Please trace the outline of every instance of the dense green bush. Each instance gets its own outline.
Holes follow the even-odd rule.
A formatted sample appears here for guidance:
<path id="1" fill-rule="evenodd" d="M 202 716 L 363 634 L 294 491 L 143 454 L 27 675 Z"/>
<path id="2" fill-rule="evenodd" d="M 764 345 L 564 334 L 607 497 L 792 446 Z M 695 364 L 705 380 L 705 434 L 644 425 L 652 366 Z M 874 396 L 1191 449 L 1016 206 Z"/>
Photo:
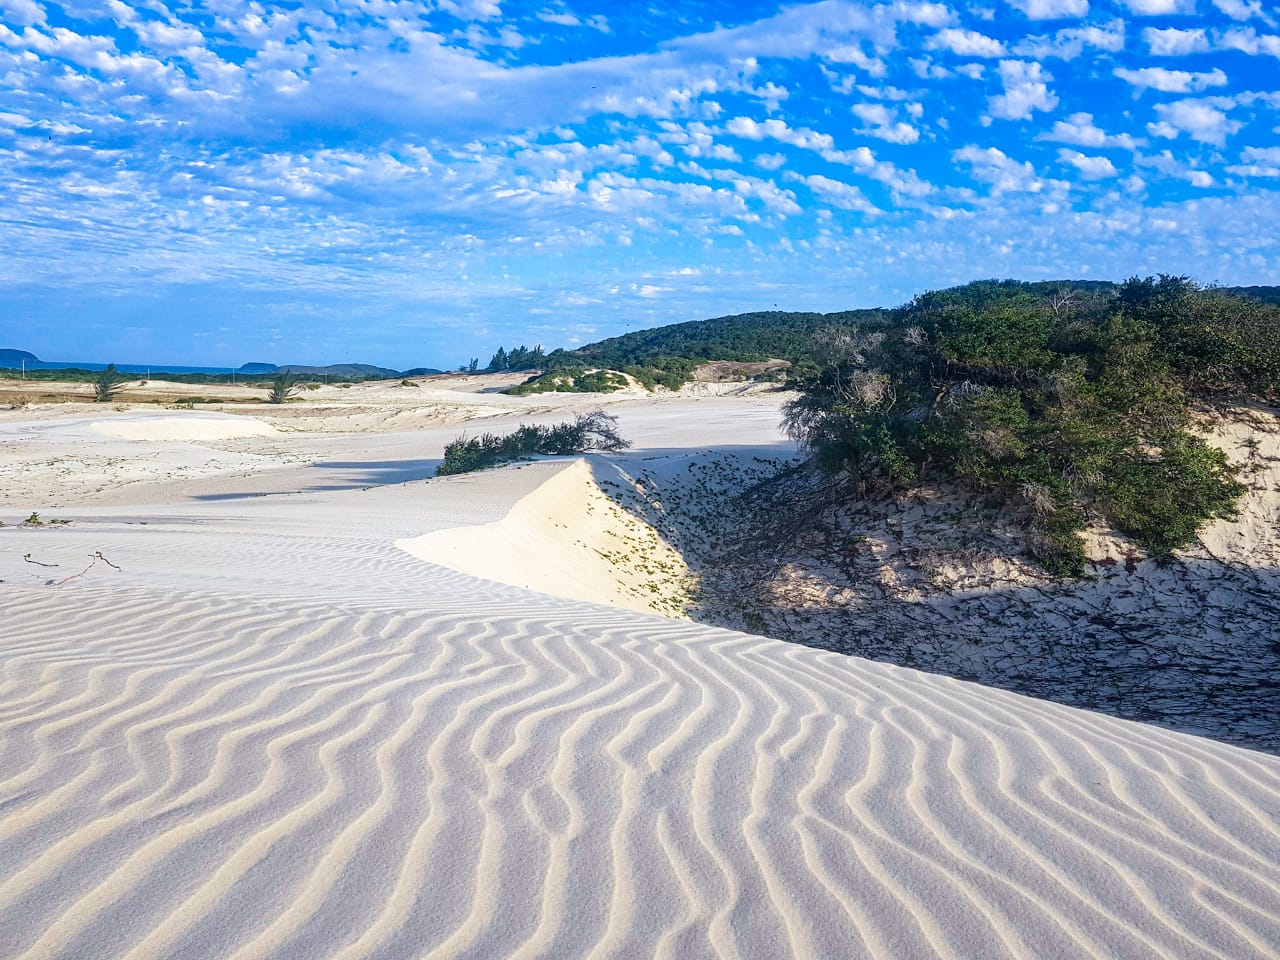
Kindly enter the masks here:
<path id="1" fill-rule="evenodd" d="M 1192 403 L 1226 397 L 1280 397 L 1280 309 L 1199 287 L 1180 277 L 1133 279 L 1115 288 L 1079 290 L 990 280 L 921 296 L 894 313 L 888 324 L 834 331 L 823 338 L 824 364 L 794 381 L 801 393 L 785 407 L 785 427 L 829 473 L 845 478 L 861 494 L 942 479 L 956 480 L 1020 507 L 1027 522 L 1027 546 L 1050 571 L 1068 576 L 1083 573 L 1085 561 L 1080 534 L 1090 513 L 1104 517 L 1154 556 L 1164 557 L 1189 543 L 1206 520 L 1229 515 L 1243 490 L 1226 458 L 1190 431 Z"/>
<path id="2" fill-rule="evenodd" d="M 572 421 L 549 426 L 520 424 L 514 432 L 504 436 L 485 433 L 475 437 L 461 436 L 446 446 L 443 459 L 435 473 L 440 476 L 464 473 L 537 454 L 550 455 L 568 455 L 592 451 L 616 451 L 628 448 L 629 443 L 618 434 L 616 417 L 598 410 L 579 415 Z"/>
<path id="3" fill-rule="evenodd" d="M 627 386 L 626 378 L 615 372 L 606 370 L 589 370 L 577 367 L 564 367 L 548 373 L 535 376 L 525 382 L 502 392 L 512 395 L 526 395 L 553 392 L 583 393 L 587 392 L 604 393 L 614 392 Z"/>

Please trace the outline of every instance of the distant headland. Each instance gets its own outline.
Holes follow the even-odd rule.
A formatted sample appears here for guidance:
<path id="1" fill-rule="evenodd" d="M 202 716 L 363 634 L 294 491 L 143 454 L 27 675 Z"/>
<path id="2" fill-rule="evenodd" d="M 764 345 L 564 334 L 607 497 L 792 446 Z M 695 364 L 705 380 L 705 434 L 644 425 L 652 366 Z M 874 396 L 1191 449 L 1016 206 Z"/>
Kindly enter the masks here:
<path id="1" fill-rule="evenodd" d="M 325 365 L 277 364 L 258 362 L 248 362 L 238 367 L 210 367 L 173 364 L 115 364 L 121 372 L 139 374 L 195 374 L 267 376 L 285 373 L 306 376 L 324 376 L 373 379 L 404 376 L 404 372 L 371 364 L 347 363 Z M 0 369 L 53 370 L 63 369 L 93 371 L 104 369 L 108 364 L 99 362 L 45 361 L 28 351 L 10 348 L 0 348 Z M 410 373 L 417 375 L 443 372 L 432 368 L 416 368 Z"/>

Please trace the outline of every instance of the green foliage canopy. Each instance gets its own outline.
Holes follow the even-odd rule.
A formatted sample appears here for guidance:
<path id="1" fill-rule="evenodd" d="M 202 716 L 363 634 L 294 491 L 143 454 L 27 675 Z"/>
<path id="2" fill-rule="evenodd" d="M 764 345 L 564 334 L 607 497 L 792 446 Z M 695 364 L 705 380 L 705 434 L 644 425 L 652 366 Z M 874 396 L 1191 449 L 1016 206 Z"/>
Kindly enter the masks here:
<path id="1" fill-rule="evenodd" d="M 785 407 L 785 428 L 830 472 L 850 480 L 858 491 L 900 488 L 935 479 L 959 480 L 986 494 L 1020 505 L 1027 520 L 1027 545 L 1050 572 L 1081 575 L 1085 560 L 1080 534 L 1090 513 L 1100 514 L 1155 556 L 1165 557 L 1192 540 L 1198 528 L 1210 518 L 1230 515 L 1243 488 L 1223 455 L 1190 431 L 1193 402 L 1231 397 L 1280 397 L 1280 308 L 1199 288 L 1185 278 L 1162 276 L 1084 290 L 992 280 L 923 295 L 892 314 L 888 323 L 834 331 L 823 337 L 825 363 L 796 382 L 801 393 Z"/>

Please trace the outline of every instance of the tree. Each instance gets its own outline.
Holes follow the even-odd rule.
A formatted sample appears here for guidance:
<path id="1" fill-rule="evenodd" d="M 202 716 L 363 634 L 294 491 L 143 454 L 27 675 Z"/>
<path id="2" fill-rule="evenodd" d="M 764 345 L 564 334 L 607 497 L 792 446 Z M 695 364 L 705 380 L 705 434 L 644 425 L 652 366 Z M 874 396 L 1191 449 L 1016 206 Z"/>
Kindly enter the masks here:
<path id="1" fill-rule="evenodd" d="M 283 404 L 297 389 L 296 378 L 292 373 L 284 372 L 275 376 L 271 383 L 268 402 L 274 404 Z"/>
<path id="2" fill-rule="evenodd" d="M 94 377 L 93 383 L 95 402 L 109 402 L 114 399 L 123 384 L 124 378 L 114 363 L 110 363 Z"/>

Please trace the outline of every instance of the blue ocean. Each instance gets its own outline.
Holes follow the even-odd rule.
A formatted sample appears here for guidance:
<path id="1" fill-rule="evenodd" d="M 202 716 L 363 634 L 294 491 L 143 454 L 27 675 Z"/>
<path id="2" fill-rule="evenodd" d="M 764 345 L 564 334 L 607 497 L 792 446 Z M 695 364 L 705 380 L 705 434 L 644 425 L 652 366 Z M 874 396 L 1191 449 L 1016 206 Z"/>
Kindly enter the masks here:
<path id="1" fill-rule="evenodd" d="M 117 369 L 125 373 L 146 375 L 163 373 L 196 374 L 228 374 L 241 371 L 237 368 L 227 367 L 206 367 L 159 363 L 151 364 L 138 364 L 118 363 Z M 72 368 L 93 371 L 105 369 L 108 364 L 96 362 L 48 361 L 28 361 L 25 366 L 29 370 L 65 369 Z"/>

